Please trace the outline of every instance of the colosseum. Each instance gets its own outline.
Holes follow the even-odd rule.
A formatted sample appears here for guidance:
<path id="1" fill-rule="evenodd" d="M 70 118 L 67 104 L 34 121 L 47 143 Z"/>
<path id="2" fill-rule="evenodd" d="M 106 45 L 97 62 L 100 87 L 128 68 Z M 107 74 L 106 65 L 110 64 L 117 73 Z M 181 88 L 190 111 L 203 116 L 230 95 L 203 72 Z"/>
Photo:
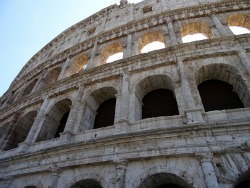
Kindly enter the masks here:
<path id="1" fill-rule="evenodd" d="M 145 0 L 135 4 L 122 0 L 119 5 L 115 4 L 105 8 L 65 30 L 34 55 L 25 65 L 0 100 L 0 188 L 250 188 L 250 33 L 234 34 L 232 27 L 237 26 L 250 30 L 250 0 Z M 184 43 L 184 36 L 198 34 L 206 38 Z M 144 51 L 145 47 L 156 42 L 164 46 L 156 45 L 154 50 Z M 121 56 L 113 61 L 109 58 L 117 54 Z"/>

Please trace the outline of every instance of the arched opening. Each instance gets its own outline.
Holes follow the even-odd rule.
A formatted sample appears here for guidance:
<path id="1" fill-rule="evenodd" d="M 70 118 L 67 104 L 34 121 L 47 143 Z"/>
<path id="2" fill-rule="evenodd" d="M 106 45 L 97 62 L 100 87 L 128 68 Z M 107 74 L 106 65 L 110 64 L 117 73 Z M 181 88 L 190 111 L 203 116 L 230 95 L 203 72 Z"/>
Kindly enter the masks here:
<path id="1" fill-rule="evenodd" d="M 27 187 L 23 187 L 26 188 L 38 188 L 35 186 L 25 186 Z"/>
<path id="2" fill-rule="evenodd" d="M 183 179 L 173 174 L 167 173 L 157 173 L 159 174 L 155 174 L 147 178 L 143 181 L 139 187 L 140 188 L 191 188 L 191 186 L 186 183 Z"/>
<path id="3" fill-rule="evenodd" d="M 80 56 L 75 58 L 75 59 L 71 64 L 67 70 L 65 74 L 65 77 L 68 77 L 72 75 L 77 73 L 86 67 L 88 60 L 87 56 L 83 54 L 84 55 L 80 55 Z"/>
<path id="4" fill-rule="evenodd" d="M 101 184 L 95 180 L 89 179 L 85 179 L 87 180 L 82 180 L 78 182 L 71 186 L 71 188 L 102 188 Z"/>
<path id="5" fill-rule="evenodd" d="M 45 120 L 42 126 L 42 128 L 37 139 L 37 142 L 41 141 L 48 140 L 59 137 L 60 135 L 64 130 L 65 126 L 67 122 L 68 116 L 70 111 L 70 107 L 72 104 L 71 100 L 67 99 L 65 99 L 58 102 L 51 108 L 49 112 L 46 116 Z"/>
<path id="6" fill-rule="evenodd" d="M 198 88 L 202 101 L 205 111 L 222 110 L 227 109 L 244 108 L 244 106 L 236 92 L 233 92 L 233 86 L 225 82 L 218 80 L 209 80 L 202 83 L 198 86 Z"/>
<path id="7" fill-rule="evenodd" d="M 237 95 L 241 102 L 235 102 L 239 105 L 235 106 L 227 107 L 223 105 L 219 108 L 217 110 L 224 108 L 225 109 L 248 107 L 250 106 L 250 96 L 247 85 L 246 84 L 241 76 L 241 73 L 234 67 L 224 64 L 210 64 L 199 69 L 198 73 L 196 76 L 197 80 L 197 84 L 198 86 L 204 82 L 204 86 L 208 90 L 211 88 L 212 92 L 216 90 L 212 87 L 218 87 L 212 83 L 216 80 L 221 83 L 223 85 L 220 89 L 219 87 L 217 93 L 213 94 L 216 96 L 212 96 L 210 93 L 211 96 L 208 96 L 208 99 L 204 99 L 204 100 L 208 100 L 210 98 L 215 97 L 217 97 L 216 98 L 212 100 L 221 100 L 216 102 L 219 105 L 224 99 L 225 101 L 225 96 L 221 99 L 215 99 L 221 96 L 218 95 L 221 93 L 225 93 L 225 95 L 232 95 L 231 97 Z M 206 107 L 205 111 L 215 110 L 215 107 Z M 209 91 L 204 90 L 205 91 L 200 91 L 206 95 Z M 228 87 L 227 91 L 219 91 L 224 88 L 225 90 L 224 85 L 227 89 Z M 210 86 L 206 87 L 207 83 L 212 86 Z M 202 96 L 201 98 L 202 102 L 203 102 Z M 212 81 L 210 82 L 205 82 L 206 81 Z M 200 94 L 200 96 L 202 95 L 204 94 Z M 227 100 L 231 100 L 233 99 L 229 99 Z M 228 102 L 232 102 L 234 101 L 230 101 Z M 199 91 L 199 86 L 198 89 Z M 211 104 L 213 103 L 208 103 Z"/>
<path id="8" fill-rule="evenodd" d="M 105 48 L 101 53 L 101 64 L 109 63 L 123 58 L 123 52 L 124 48 L 123 48 L 121 43 L 114 43 L 110 45 Z"/>
<path id="9" fill-rule="evenodd" d="M 236 35 L 244 34 L 246 33 L 250 33 L 250 17 L 249 15 L 241 14 L 233 14 L 235 15 L 230 15 L 227 19 L 228 25 L 232 32 Z"/>
<path id="10" fill-rule="evenodd" d="M 39 89 L 40 89 L 49 85 L 57 81 L 58 78 L 61 71 L 61 68 L 59 67 L 52 69 L 45 77 L 42 81 L 39 87 Z"/>
<path id="11" fill-rule="evenodd" d="M 16 148 L 18 147 L 18 144 L 24 142 L 29 132 L 31 127 L 33 124 L 34 120 L 37 115 L 37 113 L 36 111 L 32 111 L 28 113 L 23 117 L 21 118 L 13 128 L 8 137 L 8 140 L 4 148 L 4 151 Z"/>
<path id="12" fill-rule="evenodd" d="M 94 129 L 95 129 L 112 125 L 114 124 L 115 111 L 116 105 L 116 98 L 115 96 L 117 93 L 116 89 L 112 87 L 103 87 L 92 92 L 89 96 L 86 101 L 86 105 L 84 107 L 84 112 L 82 118 L 83 123 L 82 121 L 83 127 L 82 125 L 79 131 Z"/>
<path id="13" fill-rule="evenodd" d="M 112 98 L 107 100 L 102 103 L 101 104 L 97 110 L 97 114 L 95 118 L 94 127 L 94 129 L 110 126 L 114 124 L 115 110 L 116 102 L 116 98 Z"/>
<path id="14" fill-rule="evenodd" d="M 119 60 L 123 58 L 123 52 L 120 52 L 116 53 L 108 57 L 106 61 L 108 63 L 110 63 L 114 61 Z"/>
<path id="15" fill-rule="evenodd" d="M 163 34 L 163 33 L 155 31 L 151 32 L 149 32 L 140 37 L 138 41 L 138 52 L 141 53 L 145 53 L 156 50 L 160 49 L 165 48 L 165 38 Z"/>
<path id="16" fill-rule="evenodd" d="M 249 188 L 250 186 L 250 169 L 248 170 L 239 177 L 237 182 L 235 186 L 235 188 Z"/>
<path id="17" fill-rule="evenodd" d="M 174 91 L 172 83 L 172 81 L 168 76 L 164 75 L 153 75 L 147 77 L 143 79 L 136 85 L 135 89 L 134 106 L 134 112 L 131 114 L 135 114 L 134 115 L 133 119 L 138 120 L 146 118 L 162 116 L 173 114 L 175 115 L 179 114 L 178 110 L 178 106 L 175 98 L 176 98 L 173 91 Z M 171 105 L 167 107 L 166 105 Z"/>
<path id="18" fill-rule="evenodd" d="M 179 113 L 177 103 L 175 98 L 171 90 L 167 89 L 156 89 L 158 90 L 154 90 L 145 95 L 143 99 L 142 100 L 143 105 L 142 108 L 142 119 L 154 117 L 164 116 L 168 116 L 179 115 Z"/>
<path id="19" fill-rule="evenodd" d="M 212 37 L 212 33 L 208 24 L 201 22 L 194 22 L 186 25 L 181 28 L 181 35 L 183 43 L 186 43 L 200 40 L 204 40 Z"/>
<path id="20" fill-rule="evenodd" d="M 31 92 L 36 84 L 37 83 L 37 79 L 36 79 L 31 82 L 29 84 L 24 90 L 24 91 L 22 95 L 23 96 L 28 94 L 31 93 Z"/>

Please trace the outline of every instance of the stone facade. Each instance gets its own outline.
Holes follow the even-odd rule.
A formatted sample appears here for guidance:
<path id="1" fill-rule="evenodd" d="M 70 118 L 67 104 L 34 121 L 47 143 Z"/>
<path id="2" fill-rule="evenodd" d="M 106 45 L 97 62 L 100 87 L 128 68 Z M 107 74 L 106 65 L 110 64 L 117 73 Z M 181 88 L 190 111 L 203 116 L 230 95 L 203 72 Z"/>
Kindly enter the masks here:
<path id="1" fill-rule="evenodd" d="M 122 0 L 120 5 L 109 6 L 66 30 L 54 39 L 30 59 L 17 76 L 0 100 L 0 188 L 70 188 L 85 187 L 122 188 L 159 188 L 165 185 L 184 188 L 240 188 L 242 182 L 249 183 L 250 175 L 250 34 L 234 35 L 228 26 L 240 26 L 250 29 L 250 0 L 194 0 L 190 1 L 180 0 L 145 0 L 134 5 Z M 245 108 L 210 110 L 205 109 L 198 86 L 209 80 L 219 80 L 230 84 Z M 170 91 L 176 100 L 178 113 L 170 116 L 143 118 L 144 96 L 157 89 L 164 89 Z M 96 118 L 103 103 L 111 98 L 115 99 L 113 125 L 95 129 Z M 182 36 L 201 32 L 209 39 L 182 44 Z M 142 47 L 154 41 L 159 41 L 165 43 L 165 48 L 141 54 Z M 123 59 L 110 63 L 105 62 L 108 57 L 116 52 L 123 52 Z M 57 131 L 65 118 L 63 130 Z"/>

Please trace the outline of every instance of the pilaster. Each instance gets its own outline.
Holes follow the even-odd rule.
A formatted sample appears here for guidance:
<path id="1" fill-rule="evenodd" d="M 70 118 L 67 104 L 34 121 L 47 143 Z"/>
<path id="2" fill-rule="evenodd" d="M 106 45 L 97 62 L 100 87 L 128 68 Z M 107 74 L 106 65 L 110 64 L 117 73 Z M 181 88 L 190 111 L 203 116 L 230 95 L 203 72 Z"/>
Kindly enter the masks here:
<path id="1" fill-rule="evenodd" d="M 97 40 L 94 44 L 91 54 L 90 60 L 89 61 L 86 66 L 86 69 L 95 67 L 97 64 L 96 60 L 97 46 Z"/>
<path id="2" fill-rule="evenodd" d="M 178 63 L 177 64 L 178 68 L 178 72 L 180 76 L 181 84 L 182 94 L 185 104 L 185 114 L 187 119 L 187 123 L 193 123 L 200 122 L 204 122 L 203 117 L 202 119 L 201 109 L 196 108 L 196 106 L 193 97 L 188 79 L 186 73 L 184 64 L 182 59 L 178 59 Z"/>
<path id="3" fill-rule="evenodd" d="M 115 188 L 125 188 L 125 178 L 126 174 L 127 162 L 126 160 L 118 160 L 120 161 L 115 161 L 116 165 L 116 173 L 115 184 Z"/>
<path id="4" fill-rule="evenodd" d="M 46 116 L 45 116 L 47 112 L 47 109 L 49 105 L 50 100 L 47 96 L 44 100 L 44 101 L 37 115 L 27 137 L 25 141 L 28 145 L 31 144 L 35 143 L 36 140 L 38 136 L 44 122 Z"/>
<path id="5" fill-rule="evenodd" d="M 171 18 L 168 17 L 166 20 L 168 30 L 170 41 L 171 42 L 169 42 L 171 46 L 174 45 L 176 45 L 178 42 L 174 31 L 172 22 Z"/>
<path id="6" fill-rule="evenodd" d="M 223 26 L 221 22 L 215 14 L 212 14 L 210 17 L 212 21 L 212 22 L 222 37 L 223 36 L 229 36 L 234 34 L 228 30 Z"/>
<path id="7" fill-rule="evenodd" d="M 211 153 L 199 153 L 197 154 L 196 155 L 197 159 L 201 161 L 200 162 L 203 172 L 205 183 L 207 188 L 217 188 L 219 187 L 217 179 L 212 162 L 213 156 L 213 154 Z"/>
<path id="8" fill-rule="evenodd" d="M 69 57 L 68 57 L 64 64 L 63 63 L 62 69 L 58 77 L 58 80 L 60 80 L 64 78 L 65 78 L 65 74 L 67 70 L 68 66 L 69 67 L 73 60 Z"/>

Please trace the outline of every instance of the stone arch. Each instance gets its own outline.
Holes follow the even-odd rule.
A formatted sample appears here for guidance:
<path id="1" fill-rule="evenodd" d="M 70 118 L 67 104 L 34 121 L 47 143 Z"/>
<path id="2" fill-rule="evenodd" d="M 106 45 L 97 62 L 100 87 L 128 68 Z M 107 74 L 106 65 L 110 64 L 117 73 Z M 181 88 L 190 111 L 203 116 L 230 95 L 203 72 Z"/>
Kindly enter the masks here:
<path id="1" fill-rule="evenodd" d="M 194 23 L 189 23 L 185 25 L 182 27 L 181 28 L 181 36 L 182 38 L 188 35 L 198 34 L 202 34 L 203 35 L 209 39 L 212 38 L 212 32 L 208 24 L 204 22 L 192 22 Z"/>
<path id="2" fill-rule="evenodd" d="M 85 173 L 72 179 L 65 187 L 66 188 L 74 188 L 71 186 L 73 186 L 78 182 L 82 181 L 83 180 L 92 180 L 99 183 L 101 186 L 102 187 L 104 188 L 109 187 L 107 183 L 105 182 L 104 178 L 95 173 Z"/>
<path id="3" fill-rule="evenodd" d="M 196 75 L 197 86 L 201 84 L 202 82 L 210 80 L 218 80 L 223 81 L 233 86 L 233 91 L 238 94 L 239 97 L 241 101 L 244 105 L 245 107 L 249 107 L 250 105 L 250 93 L 247 86 L 242 77 L 240 71 L 236 68 L 230 65 L 219 63 L 221 64 L 211 64 L 202 66 L 196 73 L 195 75 Z"/>
<path id="4" fill-rule="evenodd" d="M 102 51 L 100 55 L 101 63 L 101 64 L 105 64 L 108 58 L 113 55 L 118 53 L 121 52 L 123 53 L 124 49 L 122 45 L 122 43 L 111 43 L 113 44 L 108 44 Z"/>
<path id="5" fill-rule="evenodd" d="M 106 87 L 102 87 L 93 91 L 89 94 L 86 97 L 84 109 L 84 112 L 82 120 L 83 122 L 83 128 L 81 129 L 86 130 L 93 129 L 94 127 L 95 122 L 98 110 L 101 105 L 102 104 L 106 101 L 113 99 L 115 100 L 115 107 L 116 105 L 116 97 L 117 91 L 114 87 L 108 86 Z"/>
<path id="6" fill-rule="evenodd" d="M 203 182 L 202 183 L 201 179 L 194 179 L 193 176 L 188 173 L 188 171 L 177 168 L 169 168 L 161 166 L 157 167 L 155 167 L 148 169 L 144 170 L 146 171 L 136 177 L 135 176 L 133 181 L 128 183 L 129 184 L 133 187 L 138 188 L 142 188 L 141 186 L 145 180 L 146 180 L 150 177 L 159 174 L 170 174 L 181 179 L 183 181 L 181 181 L 187 188 L 191 188 L 194 184 L 196 188 L 197 187 L 204 187 Z M 180 178 L 181 177 L 183 178 Z"/>
<path id="7" fill-rule="evenodd" d="M 37 111 L 31 111 L 21 116 L 17 121 L 16 125 L 14 125 L 12 130 L 11 130 L 10 134 L 7 139 L 7 141 L 4 148 L 5 151 L 8 150 L 12 149 L 17 148 L 20 143 L 24 142 L 34 122 L 34 120 L 37 115 Z"/>
<path id="8" fill-rule="evenodd" d="M 232 26 L 236 26 L 245 28 L 249 30 L 250 30 L 250 16 L 246 14 L 234 14 L 227 17 L 227 22 L 229 27 Z"/>
<path id="9" fill-rule="evenodd" d="M 71 104 L 72 106 L 72 102 L 70 99 L 66 98 L 56 102 L 49 110 L 44 121 L 36 142 L 48 140 L 59 137 L 61 132 L 63 132 L 67 121 L 70 110 Z"/>
<path id="10" fill-rule="evenodd" d="M 240 175 L 235 184 L 235 188 L 246 188 L 250 187 L 250 167 L 247 171 Z"/>
<path id="11" fill-rule="evenodd" d="M 55 68 L 54 68 L 48 72 L 42 80 L 41 85 L 40 83 L 39 89 L 40 89 L 49 85 L 57 81 L 58 78 L 61 71 L 61 67 L 57 67 Z"/>
<path id="12" fill-rule="evenodd" d="M 35 79 L 31 81 L 25 88 L 22 94 L 22 96 L 26 95 L 32 92 L 32 91 L 36 84 L 38 80 L 39 79 Z"/>
<path id="13" fill-rule="evenodd" d="M 81 70 L 86 66 L 88 62 L 88 58 L 86 54 L 79 54 L 81 55 L 76 55 L 78 56 L 74 57 L 72 62 L 71 65 L 70 64 L 65 74 L 65 77 L 68 77 L 79 72 Z"/>
<path id="14" fill-rule="evenodd" d="M 191 188 L 191 186 L 186 183 L 183 179 L 179 177 L 174 174 L 168 173 L 159 173 L 152 175 L 146 178 L 141 184 L 138 188 L 148 188 L 146 187 L 155 188 L 161 188 L 165 187 L 174 188 Z"/>
<path id="15" fill-rule="evenodd" d="M 175 100 L 176 101 L 175 93 L 173 85 L 173 83 L 170 77 L 166 75 L 161 74 L 159 75 L 152 75 L 145 77 L 141 79 L 136 83 L 135 90 L 135 104 L 134 108 L 137 115 L 136 120 L 142 119 L 142 114 L 143 102 L 142 104 L 143 99 L 146 95 L 147 94 L 153 91 L 155 91 L 159 89 L 164 89 L 169 91 L 172 93 L 173 97 Z"/>
<path id="16" fill-rule="evenodd" d="M 139 38 L 137 43 L 138 49 L 138 53 L 140 54 L 142 49 L 147 45 L 153 42 L 160 42 L 164 44 L 164 46 L 165 44 L 166 46 L 165 41 L 164 33 L 160 31 L 152 31 L 148 32 L 144 34 Z"/>

